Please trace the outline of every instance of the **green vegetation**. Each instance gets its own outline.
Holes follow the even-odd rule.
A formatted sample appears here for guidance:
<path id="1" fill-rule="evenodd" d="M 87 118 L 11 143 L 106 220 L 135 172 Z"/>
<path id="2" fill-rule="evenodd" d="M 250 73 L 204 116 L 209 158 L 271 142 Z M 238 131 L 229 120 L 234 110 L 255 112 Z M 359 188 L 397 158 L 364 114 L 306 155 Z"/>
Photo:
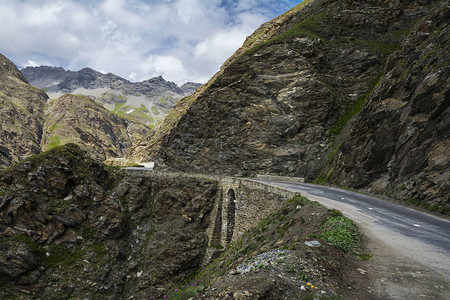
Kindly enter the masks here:
<path id="1" fill-rule="evenodd" d="M 296 195 L 296 196 L 288 200 L 288 204 L 294 203 L 299 205 L 308 204 L 306 203 L 311 203 L 314 201 L 311 201 L 305 197 L 304 197 L 300 195 Z"/>
<path id="2" fill-rule="evenodd" d="M 149 113 L 149 111 L 144 104 L 141 104 L 140 110 L 143 112 L 148 113 Z"/>
<path id="3" fill-rule="evenodd" d="M 129 163 L 124 167 L 145 167 L 143 165 L 136 163 Z"/>
<path id="4" fill-rule="evenodd" d="M 255 267 L 266 270 L 270 270 L 271 266 L 270 268 L 270 265 L 266 265 L 263 263 L 261 263 L 259 264 Z"/>
<path id="5" fill-rule="evenodd" d="M 4 242 L 10 242 L 8 241 L 16 242 L 20 242 L 24 243 L 31 249 L 38 253 L 43 253 L 43 251 L 40 247 L 37 242 L 33 241 L 28 235 L 20 234 L 15 234 L 9 237 L 1 237 L 0 240 L 0 245 Z M 4 254 L 5 254 L 6 256 L 7 252 L 3 252 L 3 253 L 0 253 L 0 257 Z"/>
<path id="6" fill-rule="evenodd" d="M 397 39 L 391 40 L 379 40 L 381 39 L 376 40 L 368 39 L 370 40 L 360 39 L 355 39 L 355 43 L 365 48 L 369 48 L 370 49 L 374 52 L 378 53 L 382 55 L 386 58 L 391 54 L 400 48 L 400 44 Z M 384 58 L 383 61 L 385 60 Z"/>
<path id="7" fill-rule="evenodd" d="M 302 10 L 306 5 L 310 4 L 314 0 L 305 0 L 300 3 L 282 15 L 281 15 L 274 19 L 270 22 L 266 23 L 263 27 L 254 32 L 246 41 L 243 46 L 243 54 L 239 56 L 236 60 L 237 60 L 244 55 L 253 53 L 264 46 L 269 44 L 270 41 L 267 41 L 257 44 L 259 39 L 264 35 L 270 35 L 270 31 L 272 30 L 272 26 L 276 23 L 284 20 Z M 210 83 L 208 82 L 208 87 Z M 229 62 L 233 63 L 232 61 Z"/>
<path id="8" fill-rule="evenodd" d="M 382 77 L 382 73 L 381 72 L 369 82 L 367 92 L 361 95 L 353 102 L 348 103 L 344 112 L 339 118 L 331 127 L 328 132 L 328 136 L 334 139 L 333 145 L 333 149 L 329 153 L 327 159 L 324 164 L 322 172 L 320 172 L 318 176 L 313 182 L 317 184 L 323 184 L 328 183 L 335 170 L 329 169 L 326 174 L 324 171 L 328 165 L 332 162 L 340 147 L 342 142 L 336 144 L 335 138 L 341 133 L 342 129 L 347 125 L 348 121 L 360 112 L 368 97 L 371 94 L 378 84 Z"/>
<path id="9" fill-rule="evenodd" d="M 288 264 L 286 268 L 286 271 L 290 273 L 291 273 L 295 272 L 295 268 L 293 264 Z"/>
<path id="10" fill-rule="evenodd" d="M 116 103 L 113 111 L 114 114 L 118 114 L 119 109 L 120 109 L 124 106 L 126 102 L 122 102 L 120 103 Z"/>
<path id="11" fill-rule="evenodd" d="M 201 291 L 204 290 L 205 287 L 200 285 L 201 286 L 191 286 L 185 289 L 176 290 L 176 291 L 172 292 L 169 298 L 169 299 L 174 300 L 186 300 L 191 298 Z"/>
<path id="12" fill-rule="evenodd" d="M 280 34 L 265 42 L 260 43 L 255 45 L 251 48 L 246 51 L 243 55 L 251 55 L 258 51 L 261 48 L 275 44 L 279 44 L 296 37 L 303 35 L 307 36 L 311 38 L 320 38 L 312 31 L 320 26 L 321 26 L 317 16 L 312 17 L 308 18 Z"/>
<path id="13" fill-rule="evenodd" d="M 367 261 L 371 259 L 372 257 L 372 255 L 364 253 L 362 254 L 358 254 L 358 260 Z"/>
<path id="14" fill-rule="evenodd" d="M 342 216 L 333 216 L 323 223 L 322 230 L 326 230 L 316 236 L 322 238 L 330 244 L 335 246 L 345 252 L 349 252 L 354 253 L 356 248 L 358 248 L 361 246 L 361 242 L 359 232 L 357 227 L 355 223 L 351 220 Z"/>
<path id="15" fill-rule="evenodd" d="M 334 136 L 338 135 L 350 119 L 360 111 L 365 103 L 368 97 L 372 92 L 378 84 L 382 76 L 381 71 L 377 76 L 370 81 L 368 85 L 368 88 L 365 94 L 361 95 L 353 102 L 349 102 L 344 112 L 340 117 L 330 129 L 328 133 L 329 136 Z"/>
<path id="16" fill-rule="evenodd" d="M 152 106 L 151 110 L 153 114 L 159 114 L 159 111 L 157 107 L 156 106 Z"/>
<path id="17" fill-rule="evenodd" d="M 146 106 L 142 104 L 140 107 L 135 107 L 127 105 L 124 104 L 126 103 L 117 103 L 113 112 L 115 114 L 122 117 L 132 120 L 136 118 L 138 119 L 145 120 L 146 122 L 153 123 L 153 125 L 156 121 L 152 116 Z"/>
<path id="18" fill-rule="evenodd" d="M 303 281 L 307 281 L 308 279 L 308 275 L 304 274 L 306 273 L 300 272 L 298 278 L 299 280 Z"/>
<path id="19" fill-rule="evenodd" d="M 60 138 L 57 136 L 50 136 L 49 139 L 49 143 L 46 144 L 44 148 L 47 150 L 49 150 L 62 145 Z"/>
<path id="20" fill-rule="evenodd" d="M 47 254 L 41 256 L 41 261 L 44 266 L 54 268 L 59 268 L 61 267 L 68 271 L 72 268 L 75 268 L 79 266 L 85 256 L 89 252 L 93 252 L 97 254 L 97 260 L 103 261 L 102 260 L 107 253 L 107 252 L 103 245 L 94 243 L 88 246 L 76 245 L 72 250 L 65 247 L 61 245 L 51 244 L 46 250 Z"/>
<path id="21" fill-rule="evenodd" d="M 446 206 L 445 204 L 438 205 L 440 204 L 431 204 L 425 201 L 418 199 L 406 199 L 402 201 L 405 203 L 413 204 L 415 206 L 423 208 L 429 211 L 439 213 L 445 215 L 450 215 L 450 206 Z"/>

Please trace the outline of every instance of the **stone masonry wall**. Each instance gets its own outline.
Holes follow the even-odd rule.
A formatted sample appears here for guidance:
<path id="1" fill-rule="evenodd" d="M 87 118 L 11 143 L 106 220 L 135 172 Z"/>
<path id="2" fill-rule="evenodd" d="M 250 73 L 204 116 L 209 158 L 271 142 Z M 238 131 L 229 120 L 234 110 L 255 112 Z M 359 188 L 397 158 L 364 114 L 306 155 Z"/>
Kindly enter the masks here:
<path id="1" fill-rule="evenodd" d="M 143 176 L 147 176 L 150 178 L 169 178 L 177 180 L 185 180 L 189 178 L 201 179 L 213 182 L 218 185 L 218 190 L 216 195 L 208 201 L 214 201 L 209 217 L 210 219 L 206 233 L 209 238 L 208 247 L 204 261 L 206 263 L 218 256 L 226 246 L 271 213 L 282 207 L 287 200 L 298 194 L 261 183 L 242 178 L 200 174 L 193 174 L 174 172 L 157 172 L 153 171 L 137 170 Z"/>

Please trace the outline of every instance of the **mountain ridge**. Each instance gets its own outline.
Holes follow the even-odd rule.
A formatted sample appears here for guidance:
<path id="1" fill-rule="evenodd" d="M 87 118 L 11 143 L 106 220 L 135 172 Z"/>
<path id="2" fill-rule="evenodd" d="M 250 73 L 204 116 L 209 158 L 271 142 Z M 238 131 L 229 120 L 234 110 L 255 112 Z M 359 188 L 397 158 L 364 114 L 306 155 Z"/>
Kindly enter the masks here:
<path id="1" fill-rule="evenodd" d="M 30 156 L 66 143 L 76 143 L 83 149 L 89 152 L 95 159 L 103 161 L 110 158 L 122 157 L 131 145 L 132 142 L 149 134 L 150 128 L 144 124 L 131 118 L 122 117 L 109 111 L 102 106 L 86 96 L 67 94 L 51 101 L 45 92 L 28 84 L 24 76 L 11 61 L 1 54 L 0 56 L 0 168 L 5 168 Z M 63 69 L 52 69 L 55 73 L 60 73 Z M 92 73 L 91 69 L 86 72 Z"/>
<path id="2" fill-rule="evenodd" d="M 167 113 L 179 99 L 192 93 L 201 84 L 195 83 L 185 84 L 183 88 L 172 82 L 165 80 L 161 75 L 141 82 L 133 82 L 111 73 L 102 73 L 87 67 L 77 71 L 65 70 L 60 67 L 41 66 L 39 67 L 27 67 L 21 70 L 31 85 L 45 90 L 51 98 L 56 98 L 66 93 L 79 94 L 91 97 L 95 101 L 108 109 L 116 113 L 152 126 L 156 125 Z M 143 104 L 145 108 L 144 111 L 140 109 Z"/>

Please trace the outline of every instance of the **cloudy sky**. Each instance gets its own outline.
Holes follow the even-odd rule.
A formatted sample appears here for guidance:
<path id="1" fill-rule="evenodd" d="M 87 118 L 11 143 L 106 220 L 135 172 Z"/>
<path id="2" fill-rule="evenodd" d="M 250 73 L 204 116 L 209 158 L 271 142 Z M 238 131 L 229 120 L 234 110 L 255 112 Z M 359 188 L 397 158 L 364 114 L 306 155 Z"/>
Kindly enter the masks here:
<path id="1" fill-rule="evenodd" d="M 217 71 L 222 63 L 242 44 L 246 37 L 262 24 L 301 2 L 301 0 L 109 0 L 0 0 L 0 19 L 3 23 L 0 27 L 0 52 L 12 60 L 18 67 L 46 65 L 57 66 L 72 70 L 88 67 L 104 72 L 111 72 L 132 81 L 140 81 L 161 75 L 166 79 L 181 84 L 192 81 L 204 83 Z"/>

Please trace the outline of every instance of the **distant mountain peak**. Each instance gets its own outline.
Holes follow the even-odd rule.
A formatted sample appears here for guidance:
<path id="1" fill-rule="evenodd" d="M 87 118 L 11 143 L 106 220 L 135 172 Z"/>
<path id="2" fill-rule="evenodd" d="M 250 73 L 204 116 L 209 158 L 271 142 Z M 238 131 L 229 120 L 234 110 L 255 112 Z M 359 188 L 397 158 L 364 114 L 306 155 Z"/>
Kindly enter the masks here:
<path id="1" fill-rule="evenodd" d="M 134 118 L 149 125 L 155 125 L 165 117 L 168 112 L 178 100 L 192 93 L 200 84 L 194 83 L 180 87 L 175 83 L 166 80 L 160 75 L 141 82 L 133 82 L 111 73 L 105 74 L 88 67 L 83 68 L 78 71 L 72 71 L 54 67 L 46 66 L 30 67 L 22 69 L 24 75 L 32 85 L 38 88 L 45 89 L 51 98 L 57 98 L 63 94 L 68 93 L 82 94 L 90 97 L 108 109 L 120 115 L 124 114 L 132 118 Z"/>

